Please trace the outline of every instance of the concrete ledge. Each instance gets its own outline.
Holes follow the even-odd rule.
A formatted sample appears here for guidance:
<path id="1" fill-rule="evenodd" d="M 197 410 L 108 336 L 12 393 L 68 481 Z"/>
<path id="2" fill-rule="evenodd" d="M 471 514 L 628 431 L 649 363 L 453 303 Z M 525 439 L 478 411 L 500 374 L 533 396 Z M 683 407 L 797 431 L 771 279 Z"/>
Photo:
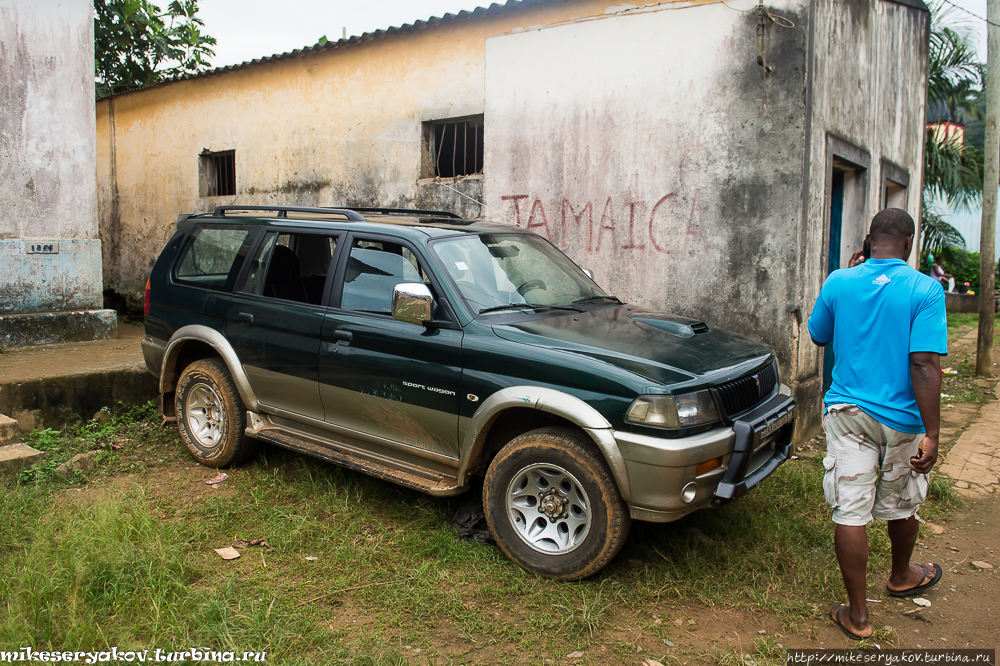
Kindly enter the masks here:
<path id="1" fill-rule="evenodd" d="M 19 443 L 5 446 L 0 446 L 0 474 L 5 474 L 14 475 L 38 461 L 44 458 L 46 454 L 40 451 L 34 449 L 24 444 Z"/>
<path id="2" fill-rule="evenodd" d="M 117 318 L 115 310 L 85 310 L 79 311 L 0 315 L 0 347 L 12 348 L 32 345 L 108 339 L 117 337 Z"/>
<path id="3" fill-rule="evenodd" d="M 19 443 L 20 432 L 17 421 L 0 413 L 0 446 L 5 446 Z"/>
<path id="4" fill-rule="evenodd" d="M 17 422 L 21 431 L 51 427 L 60 428 L 67 424 L 78 424 L 94 417 L 95 413 L 107 406 L 114 411 L 119 401 L 128 405 L 138 405 L 158 398 L 158 381 L 143 368 L 113 370 L 54 378 L 47 378 L 14 383 L 0 384 L 0 413 L 10 414 Z"/>
<path id="5" fill-rule="evenodd" d="M 979 310 L 979 296 L 974 294 L 962 294 L 945 292 L 946 304 L 946 311 L 949 313 L 977 313 Z"/>

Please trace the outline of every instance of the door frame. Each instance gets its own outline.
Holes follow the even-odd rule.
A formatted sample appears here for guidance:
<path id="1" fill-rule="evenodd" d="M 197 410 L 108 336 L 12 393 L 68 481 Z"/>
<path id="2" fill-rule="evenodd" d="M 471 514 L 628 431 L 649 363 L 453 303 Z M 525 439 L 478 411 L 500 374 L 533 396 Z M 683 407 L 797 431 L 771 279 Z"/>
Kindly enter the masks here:
<path id="1" fill-rule="evenodd" d="M 827 140 L 826 163 L 822 243 L 820 264 L 823 273 L 820 277 L 820 286 L 828 276 L 829 256 L 830 218 L 832 199 L 833 175 L 835 167 L 856 171 L 853 187 L 860 187 L 860 196 L 854 197 L 853 205 L 849 207 L 846 199 L 842 215 L 856 215 L 866 220 L 868 210 L 871 157 L 869 152 L 844 138 L 828 133 Z"/>

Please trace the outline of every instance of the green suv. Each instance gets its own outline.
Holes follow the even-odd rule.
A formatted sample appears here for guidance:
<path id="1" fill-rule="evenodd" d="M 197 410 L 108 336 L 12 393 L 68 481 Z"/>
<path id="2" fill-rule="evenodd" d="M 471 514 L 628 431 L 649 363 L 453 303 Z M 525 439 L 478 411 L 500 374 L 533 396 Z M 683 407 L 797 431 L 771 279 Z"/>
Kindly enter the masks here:
<path id="1" fill-rule="evenodd" d="M 633 519 L 664 523 L 736 499 L 773 472 L 790 454 L 795 407 L 769 346 L 689 319 L 622 303 L 543 237 L 517 227 L 462 219 L 447 212 L 395 209 L 224 206 L 210 214 L 184 215 L 153 268 L 146 292 L 146 333 L 142 346 L 147 369 L 159 378 L 164 416 L 176 416 L 180 433 L 192 455 L 206 466 L 225 467 L 249 460 L 262 440 L 436 496 L 458 495 L 482 477 L 485 516 L 500 548 L 523 568 L 551 578 L 580 579 L 600 571 L 622 547 Z"/>

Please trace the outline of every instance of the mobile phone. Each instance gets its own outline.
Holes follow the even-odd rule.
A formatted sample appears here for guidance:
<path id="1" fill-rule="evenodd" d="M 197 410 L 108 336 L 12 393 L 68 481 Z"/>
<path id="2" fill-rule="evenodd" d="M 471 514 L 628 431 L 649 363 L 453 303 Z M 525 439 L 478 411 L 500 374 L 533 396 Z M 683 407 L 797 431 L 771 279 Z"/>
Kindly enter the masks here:
<path id="1" fill-rule="evenodd" d="M 867 239 L 863 243 L 862 255 L 867 261 L 871 256 L 871 247 Z"/>

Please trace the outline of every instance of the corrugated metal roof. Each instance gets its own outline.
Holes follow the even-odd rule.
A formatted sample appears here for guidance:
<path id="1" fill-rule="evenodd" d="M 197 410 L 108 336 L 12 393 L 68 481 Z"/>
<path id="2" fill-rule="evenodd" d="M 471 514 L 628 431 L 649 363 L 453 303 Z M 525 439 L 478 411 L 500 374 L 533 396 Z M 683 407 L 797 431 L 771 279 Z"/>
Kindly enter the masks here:
<path id="1" fill-rule="evenodd" d="M 440 25 L 487 16 L 507 11 L 547 4 L 555 0 L 508 0 L 503 4 L 494 3 L 487 7 L 479 7 L 472 11 L 463 10 L 455 14 L 447 13 L 440 17 L 432 17 L 424 21 L 418 21 L 346 38 L 274 55 L 255 59 L 238 64 L 215 68 L 192 74 L 188 74 L 164 79 L 153 84 L 117 93 L 99 99 L 107 99 L 187 80 L 199 79 L 245 69 L 255 66 L 299 57 L 303 55 L 353 46 L 372 41 L 415 32 Z"/>

